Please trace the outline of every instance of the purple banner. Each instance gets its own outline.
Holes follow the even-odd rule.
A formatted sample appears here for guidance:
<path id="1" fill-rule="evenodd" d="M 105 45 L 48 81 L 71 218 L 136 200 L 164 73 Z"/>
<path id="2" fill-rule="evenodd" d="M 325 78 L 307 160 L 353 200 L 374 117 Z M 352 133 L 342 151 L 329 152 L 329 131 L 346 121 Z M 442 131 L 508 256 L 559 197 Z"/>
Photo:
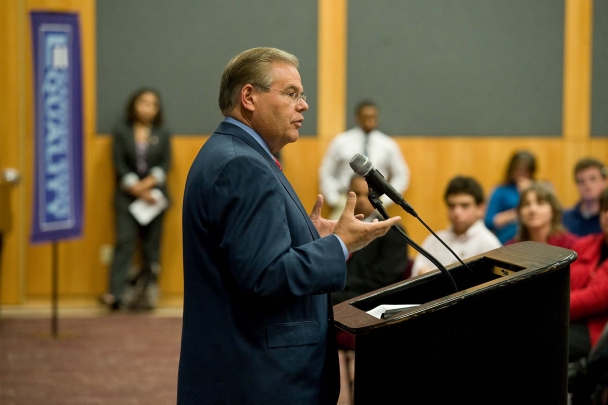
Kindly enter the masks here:
<path id="1" fill-rule="evenodd" d="M 31 12 L 32 25 L 35 104 L 35 170 L 33 220 L 31 242 L 44 242 L 81 236 L 82 229 L 83 183 L 82 147 L 83 141 L 80 39 L 78 14 Z"/>

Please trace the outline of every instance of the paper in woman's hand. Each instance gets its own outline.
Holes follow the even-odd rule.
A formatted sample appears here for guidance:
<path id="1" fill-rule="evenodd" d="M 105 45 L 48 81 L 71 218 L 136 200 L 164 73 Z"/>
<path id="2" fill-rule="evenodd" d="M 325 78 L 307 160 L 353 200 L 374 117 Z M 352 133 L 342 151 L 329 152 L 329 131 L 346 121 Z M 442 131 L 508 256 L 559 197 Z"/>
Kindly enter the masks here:
<path id="1" fill-rule="evenodd" d="M 159 189 L 153 189 L 149 191 L 156 202 L 151 204 L 142 198 L 138 198 L 129 205 L 129 210 L 133 216 L 143 227 L 149 223 L 164 210 L 168 207 L 168 200 Z"/>

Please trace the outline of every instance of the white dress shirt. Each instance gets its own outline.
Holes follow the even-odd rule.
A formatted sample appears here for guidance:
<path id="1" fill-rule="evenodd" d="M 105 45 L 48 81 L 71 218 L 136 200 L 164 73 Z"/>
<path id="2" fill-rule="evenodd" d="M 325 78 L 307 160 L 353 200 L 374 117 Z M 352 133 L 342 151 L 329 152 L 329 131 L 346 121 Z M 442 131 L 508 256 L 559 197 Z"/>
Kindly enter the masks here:
<path id="1" fill-rule="evenodd" d="M 463 260 L 478 255 L 497 248 L 501 247 L 502 245 L 494 234 L 486 228 L 482 220 L 477 220 L 463 235 L 456 235 L 451 227 L 435 233 Z M 433 235 L 429 235 L 424 241 L 421 246 L 439 261 L 444 266 L 457 262 L 459 261 Z M 421 268 L 434 269 L 438 268 L 429 260 L 419 253 L 416 257 L 412 268 L 411 277 L 419 275 Z"/>
<path id="2" fill-rule="evenodd" d="M 351 178 L 355 174 L 348 163 L 356 153 L 363 153 L 365 137 L 369 137 L 367 141 L 367 155 L 375 169 L 379 171 L 399 193 L 403 194 L 409 185 L 410 173 L 409 168 L 396 141 L 378 130 L 374 130 L 367 135 L 358 126 L 336 136 L 331 142 L 321 164 L 319 171 L 319 179 L 320 189 L 326 203 L 333 207 L 339 203 L 341 196 L 347 193 Z M 392 204 L 390 200 L 384 194 L 381 199 L 385 206 Z"/>

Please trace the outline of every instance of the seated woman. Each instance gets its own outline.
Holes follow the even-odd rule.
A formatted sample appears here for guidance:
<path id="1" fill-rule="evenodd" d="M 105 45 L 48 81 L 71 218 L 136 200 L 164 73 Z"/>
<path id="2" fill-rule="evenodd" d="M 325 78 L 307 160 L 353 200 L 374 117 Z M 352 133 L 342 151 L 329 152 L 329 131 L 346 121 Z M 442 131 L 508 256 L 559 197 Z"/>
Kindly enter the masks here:
<path id="1" fill-rule="evenodd" d="M 562 208 L 557 198 L 550 187 L 542 183 L 535 182 L 521 192 L 520 199 L 516 209 L 519 225 L 518 232 L 515 237 L 505 244 L 510 244 L 523 241 L 534 241 L 565 248 L 571 249 L 578 237 L 568 232 L 562 225 Z"/>
<path id="2" fill-rule="evenodd" d="M 501 243 L 504 244 L 515 236 L 518 224 L 516 210 L 520 197 L 520 192 L 529 186 L 535 178 L 536 166 L 536 157 L 531 152 L 524 150 L 514 152 L 507 167 L 503 183 L 492 190 L 486 212 L 484 221 L 487 228 L 495 233 Z"/>

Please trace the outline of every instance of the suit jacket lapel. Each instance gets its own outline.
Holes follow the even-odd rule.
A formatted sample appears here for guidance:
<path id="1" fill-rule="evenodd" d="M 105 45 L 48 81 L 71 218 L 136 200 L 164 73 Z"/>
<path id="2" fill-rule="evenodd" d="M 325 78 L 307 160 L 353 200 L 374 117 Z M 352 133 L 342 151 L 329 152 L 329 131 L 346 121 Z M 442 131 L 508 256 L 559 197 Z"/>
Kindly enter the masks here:
<path id="1" fill-rule="evenodd" d="M 163 152 L 160 150 L 161 140 L 161 133 L 157 127 L 153 127 L 150 136 L 147 148 L 146 161 L 151 168 L 150 161 L 151 157 L 155 157 Z"/>
<path id="2" fill-rule="evenodd" d="M 318 233 L 295 191 L 281 170 L 277 166 L 272 158 L 269 154 L 259 143 L 243 130 L 234 124 L 222 122 L 216 130 L 215 132 L 222 134 L 236 137 L 244 141 L 248 145 L 262 156 L 269 164 L 286 191 L 297 206 L 305 219 L 313 240 L 321 238 Z"/>

